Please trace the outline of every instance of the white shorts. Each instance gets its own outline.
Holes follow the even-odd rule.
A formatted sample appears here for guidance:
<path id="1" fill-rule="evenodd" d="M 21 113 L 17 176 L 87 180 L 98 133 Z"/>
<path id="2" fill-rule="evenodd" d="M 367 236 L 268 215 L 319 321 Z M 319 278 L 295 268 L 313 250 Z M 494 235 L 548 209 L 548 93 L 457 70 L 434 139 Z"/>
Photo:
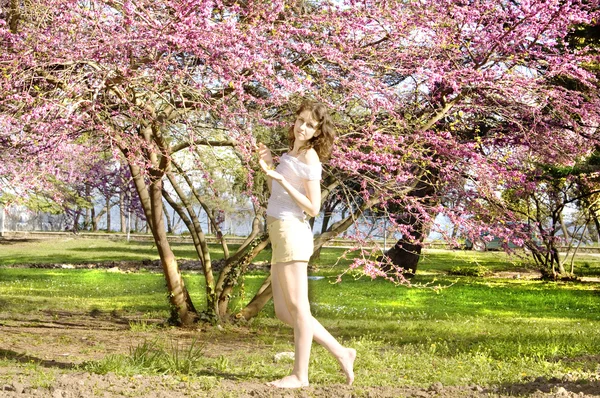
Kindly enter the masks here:
<path id="1" fill-rule="evenodd" d="M 299 261 L 304 262 L 308 262 L 314 250 L 313 234 L 309 224 L 296 218 L 290 218 L 285 220 L 275 219 L 269 220 L 267 227 L 271 241 L 272 251 L 272 255 L 271 264 Z"/>

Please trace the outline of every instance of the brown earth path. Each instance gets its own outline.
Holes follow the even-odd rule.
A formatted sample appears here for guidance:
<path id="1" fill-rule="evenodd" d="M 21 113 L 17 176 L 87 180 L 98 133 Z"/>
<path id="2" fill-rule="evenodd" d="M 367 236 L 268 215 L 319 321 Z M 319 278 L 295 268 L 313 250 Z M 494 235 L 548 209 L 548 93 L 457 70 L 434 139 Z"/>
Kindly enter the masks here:
<path id="1" fill-rule="evenodd" d="M 132 331 L 128 320 L 116 314 L 43 313 L 36 319 L 18 319 L 14 315 L 0 312 L 0 358 L 10 359 L 0 363 L 0 397 L 12 398 L 17 397 L 84 398 L 91 397 L 146 397 L 150 398 L 193 397 L 415 397 L 427 398 L 440 397 L 500 397 L 517 396 L 540 397 L 600 397 L 600 379 L 583 383 L 566 380 L 537 380 L 526 384 L 491 388 L 476 386 L 446 386 L 436 383 L 426 388 L 414 387 L 375 387 L 335 385 L 310 387 L 298 390 L 278 390 L 266 385 L 264 380 L 247 381 L 234 374 L 219 374 L 211 373 L 191 381 L 170 375 L 156 376 L 138 375 L 131 377 L 124 377 L 113 374 L 99 375 L 78 370 L 77 365 L 85 361 L 98 360 L 110 354 L 128 353 L 131 348 L 151 339 L 174 339 L 184 344 L 195 339 L 210 341 L 204 349 L 204 355 L 217 357 L 232 350 L 249 350 L 264 349 L 267 355 L 269 347 L 257 347 L 251 330 L 239 327 L 234 333 L 223 333 L 222 337 L 213 338 L 219 331 L 211 327 L 193 330 L 162 328 L 149 331 Z"/>

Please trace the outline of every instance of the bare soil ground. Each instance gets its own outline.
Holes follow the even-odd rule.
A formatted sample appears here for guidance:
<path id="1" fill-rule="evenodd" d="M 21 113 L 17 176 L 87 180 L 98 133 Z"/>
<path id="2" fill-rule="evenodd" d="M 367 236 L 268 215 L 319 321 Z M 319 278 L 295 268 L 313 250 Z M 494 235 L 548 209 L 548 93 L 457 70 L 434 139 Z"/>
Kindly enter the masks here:
<path id="1" fill-rule="evenodd" d="M 214 339 L 215 330 L 208 328 L 191 330 L 161 329 L 148 332 L 135 332 L 130 330 L 129 321 L 115 314 L 93 314 L 49 313 L 43 314 L 37 319 L 16 319 L 0 312 L 0 358 L 11 359 L 14 365 L 0 365 L 0 397 L 41 397 L 64 398 L 89 397 L 324 397 L 497 397 L 520 396 L 543 397 L 600 397 L 600 380 L 581 384 L 567 380 L 537 380 L 526 384 L 489 388 L 478 386 L 446 386 L 436 383 L 426 388 L 412 387 L 374 387 L 337 385 L 313 386 L 298 390 L 278 390 L 266 385 L 264 380 L 249 381 L 240 380 L 242 375 L 228 374 L 215 374 L 193 381 L 182 381 L 180 377 L 139 375 L 132 377 L 124 377 L 113 374 L 100 375 L 83 372 L 77 369 L 77 364 L 87 361 L 100 359 L 109 354 L 129 352 L 130 348 L 155 338 L 175 339 L 182 342 L 205 338 L 211 341 L 205 350 L 205 355 L 215 357 L 232 350 L 257 350 L 256 343 L 250 330 L 240 328 L 235 335 L 225 333 L 223 338 Z"/>

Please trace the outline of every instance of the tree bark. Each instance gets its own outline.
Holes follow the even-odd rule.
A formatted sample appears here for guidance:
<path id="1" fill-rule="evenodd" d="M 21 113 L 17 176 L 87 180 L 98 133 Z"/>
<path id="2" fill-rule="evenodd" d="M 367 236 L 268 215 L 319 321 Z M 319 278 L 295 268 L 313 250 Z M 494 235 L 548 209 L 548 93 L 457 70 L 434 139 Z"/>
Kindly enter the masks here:
<path id="1" fill-rule="evenodd" d="M 107 232 L 110 232 L 111 228 L 111 212 L 110 197 L 107 197 L 106 200 L 106 210 L 107 208 L 106 215 L 106 228 Z"/>
<path id="2" fill-rule="evenodd" d="M 235 254 L 227 259 L 225 265 L 220 274 L 215 287 L 215 293 L 218 300 L 218 305 L 217 309 L 221 317 L 227 315 L 227 308 L 231 293 L 238 282 L 239 275 L 245 270 L 250 261 L 256 257 L 269 243 L 268 234 L 263 232 L 261 226 L 260 219 L 263 215 L 263 211 L 259 209 L 254 217 L 251 231 L 247 238 L 238 249 Z"/>
<path id="3" fill-rule="evenodd" d="M 148 188 L 141 173 L 140 167 L 130 164 L 130 170 L 136 191 L 140 200 L 146 219 L 145 231 L 147 234 L 148 229 L 152 229 L 152 224 L 151 216 L 152 210 L 150 197 L 149 193 Z"/>
<path id="4" fill-rule="evenodd" d="M 96 232 L 98 229 L 98 223 L 100 219 L 104 214 L 106 211 L 106 207 L 103 207 L 100 212 L 96 215 L 95 212 L 95 208 L 92 208 L 92 216 L 91 214 L 92 220 L 92 231 Z"/>
<path id="5" fill-rule="evenodd" d="M 165 204 L 163 202 L 163 208 L 164 214 L 166 218 L 167 224 L 167 233 L 169 234 L 173 234 L 173 227 L 172 220 L 168 212 L 168 210 Z"/>
<path id="6" fill-rule="evenodd" d="M 91 196 L 91 191 L 90 187 L 87 183 L 85 186 L 85 199 L 90 202 L 91 206 L 91 208 L 87 206 L 86 207 L 84 211 L 84 228 L 85 230 L 89 230 L 91 226 L 91 211 L 93 211 L 93 202 Z"/>
<path id="7" fill-rule="evenodd" d="M 182 325 L 187 326 L 193 323 L 198 319 L 198 315 L 185 286 L 175 258 L 168 241 L 163 218 L 162 185 L 162 177 L 163 173 L 160 171 L 154 171 L 150 184 L 146 185 L 144 178 L 141 173 L 139 167 L 132 164 L 129 164 L 133 181 L 146 217 L 146 226 L 152 234 L 158 251 L 169 294 L 169 300 L 177 315 L 177 321 Z"/>
<path id="8" fill-rule="evenodd" d="M 168 179 L 175 190 L 183 206 L 172 200 L 166 191 L 163 192 L 163 196 L 176 211 L 185 223 L 192 237 L 197 254 L 202 263 L 205 280 L 207 299 L 207 315 L 210 320 L 219 317 L 216 302 L 215 283 L 212 268 L 212 262 L 208 245 L 203 230 L 190 202 L 171 173 L 167 173 Z"/>
<path id="9" fill-rule="evenodd" d="M 218 303 L 218 312 L 221 317 L 225 317 L 228 312 L 228 306 L 233 290 L 238 283 L 240 277 L 246 270 L 249 264 L 270 242 L 268 235 L 263 235 L 256 239 L 252 244 L 248 246 L 246 253 L 242 257 L 236 256 L 232 257 L 226 264 L 220 275 L 217 283 Z"/>
<path id="10" fill-rule="evenodd" d="M 90 227 L 92 232 L 98 231 L 97 230 L 97 222 L 95 212 L 95 208 L 93 204 L 90 210 Z"/>
<path id="11" fill-rule="evenodd" d="M 596 236 L 597 244 L 600 245 L 600 219 L 599 219 L 595 210 L 594 209 L 591 213 L 591 217 L 596 229 Z"/>
<path id="12" fill-rule="evenodd" d="M 421 254 L 422 246 L 419 242 L 422 240 L 424 227 L 414 216 L 409 216 L 408 220 L 402 220 L 402 222 L 413 226 L 413 236 L 411 240 L 405 239 L 403 238 L 399 239 L 393 247 L 385 253 L 385 258 L 389 260 L 393 265 L 387 264 L 385 261 L 382 265 L 382 270 L 387 272 L 391 271 L 395 271 L 393 266 L 397 266 L 403 269 L 406 277 L 408 270 L 408 275 L 416 273 L 419 259 Z"/>
<path id="13" fill-rule="evenodd" d="M 565 242 L 568 242 L 570 238 L 570 234 L 569 233 L 566 225 L 564 221 L 564 218 L 561 211 L 561 213 L 559 215 L 559 221 Z"/>
<path id="14" fill-rule="evenodd" d="M 79 219 L 81 215 L 81 209 L 79 208 L 78 207 L 75 211 L 73 218 L 72 232 L 75 234 L 77 234 L 79 229 Z"/>
<path id="15" fill-rule="evenodd" d="M 19 9 L 19 0 L 10 0 L 9 6 L 8 19 L 8 23 L 11 33 L 16 34 L 18 33 L 18 26 L 21 15 Z"/>
<path id="16" fill-rule="evenodd" d="M 170 301 L 174 308 L 177 312 L 179 320 L 183 326 L 188 326 L 194 323 L 198 318 L 197 314 L 187 290 L 177 264 L 177 262 L 168 242 L 163 217 L 162 186 L 162 181 L 159 177 L 150 183 L 149 189 L 149 193 L 151 204 L 152 233 L 157 247 L 166 281 Z"/>
<path id="17" fill-rule="evenodd" d="M 417 216 L 403 209 L 397 212 L 396 218 L 396 222 L 400 224 L 412 226 L 412 237 L 401 237 L 392 248 L 385 253 L 385 259 L 383 259 L 382 270 L 395 272 L 393 268 L 398 267 L 412 274 L 416 273 L 421 253 L 423 240 L 427 227 Z M 434 173 L 429 173 L 427 178 L 420 178 L 417 182 L 412 190 L 407 195 L 420 198 L 428 206 L 434 205 L 431 198 L 435 191 L 435 181 L 436 177 Z"/>
<path id="18" fill-rule="evenodd" d="M 120 223 L 120 232 L 122 233 L 126 233 L 126 221 L 125 200 L 125 196 L 122 190 L 120 190 L 119 193 L 119 201 Z"/>
<path id="19" fill-rule="evenodd" d="M 241 319 L 248 320 L 256 316 L 268 302 L 272 297 L 271 275 L 265 279 L 265 280 L 254 297 L 246 307 L 236 314 L 235 319 Z"/>

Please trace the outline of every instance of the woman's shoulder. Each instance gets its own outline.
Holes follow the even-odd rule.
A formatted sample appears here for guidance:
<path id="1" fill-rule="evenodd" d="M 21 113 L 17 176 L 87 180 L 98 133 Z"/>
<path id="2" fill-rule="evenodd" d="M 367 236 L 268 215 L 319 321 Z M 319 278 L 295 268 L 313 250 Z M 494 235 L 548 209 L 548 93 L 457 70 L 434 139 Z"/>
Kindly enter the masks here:
<path id="1" fill-rule="evenodd" d="M 314 148 L 310 148 L 305 151 L 299 156 L 299 160 L 306 164 L 310 166 L 317 166 L 321 164 L 319 157 L 317 153 Z"/>
<path id="2" fill-rule="evenodd" d="M 303 152 L 296 157 L 288 154 L 284 154 L 281 159 L 286 165 L 292 169 L 297 176 L 309 180 L 319 180 L 321 177 L 322 169 L 322 165 L 317 154 L 314 149 L 310 149 Z"/>

